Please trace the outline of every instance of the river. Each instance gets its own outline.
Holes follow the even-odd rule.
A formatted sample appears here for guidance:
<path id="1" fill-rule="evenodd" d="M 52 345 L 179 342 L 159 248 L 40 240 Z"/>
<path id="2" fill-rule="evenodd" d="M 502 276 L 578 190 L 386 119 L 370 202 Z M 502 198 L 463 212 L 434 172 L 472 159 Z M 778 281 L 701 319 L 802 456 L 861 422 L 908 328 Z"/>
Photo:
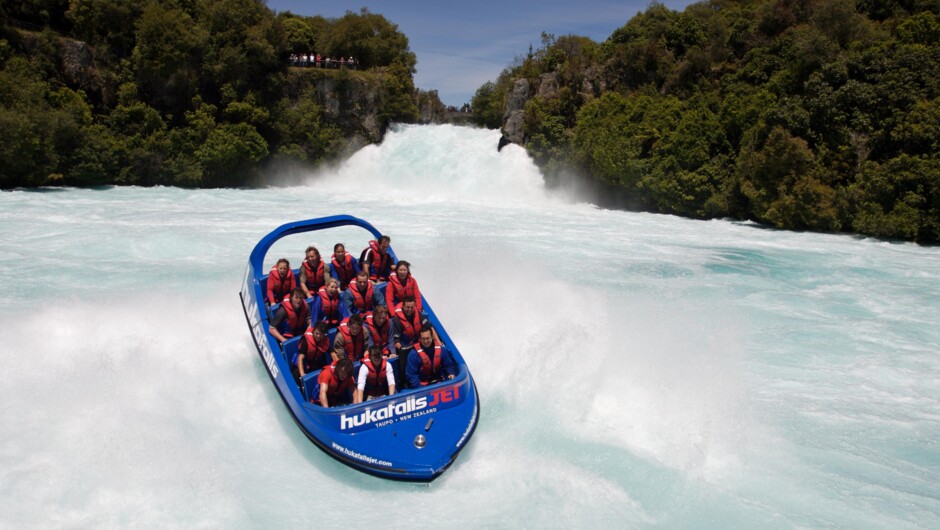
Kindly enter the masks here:
<path id="1" fill-rule="evenodd" d="M 548 193 L 533 162 L 515 145 L 496 152 L 499 132 L 448 126 L 403 126 L 334 168 L 306 176 L 302 185 L 250 190 L 194 190 L 140 187 L 2 192 L 0 198 L 0 526 L 10 528 L 143 527 L 303 527 L 318 526 L 540 528 L 939 528 L 940 509 L 940 249 L 849 236 L 777 231 L 747 223 L 603 210 L 564 192 Z M 360 216 L 391 236 L 396 255 L 413 263 L 413 274 L 470 366 L 482 399 L 480 427 L 455 464 L 431 486 L 396 483 L 357 473 L 319 451 L 294 425 L 253 348 L 237 295 L 250 250 L 263 235 L 284 222 L 340 213 Z M 328 254 L 339 240 L 357 255 L 367 242 L 362 231 L 322 240 L 311 234 L 278 243 L 265 263 L 287 256 L 296 268 L 308 243 Z"/>

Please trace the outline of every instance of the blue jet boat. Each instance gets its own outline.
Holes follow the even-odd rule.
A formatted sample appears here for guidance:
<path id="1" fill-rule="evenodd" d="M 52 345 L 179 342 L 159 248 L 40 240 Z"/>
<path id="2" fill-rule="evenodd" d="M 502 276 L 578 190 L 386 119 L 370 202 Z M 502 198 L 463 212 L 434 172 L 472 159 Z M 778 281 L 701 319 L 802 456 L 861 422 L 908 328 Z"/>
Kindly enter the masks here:
<path id="1" fill-rule="evenodd" d="M 422 297 L 423 307 L 439 338 L 451 351 L 458 370 L 455 378 L 415 389 L 405 389 L 395 394 L 355 404 L 326 408 L 312 403 L 319 371 L 307 374 L 299 387 L 291 373 L 290 366 L 296 355 L 298 339 L 279 344 L 269 331 L 270 312 L 265 302 L 267 271 L 263 263 L 267 252 L 276 241 L 290 235 L 351 225 L 361 227 L 377 239 L 381 233 L 366 221 L 346 214 L 284 224 L 266 236 L 252 250 L 240 295 L 247 322 L 260 357 L 273 383 L 298 426 L 310 440 L 329 455 L 355 469 L 384 478 L 407 481 L 430 482 L 446 470 L 471 438 L 479 419 L 479 403 L 475 385 L 464 359 L 433 311 L 426 298 Z M 390 247 L 393 262 L 399 261 Z"/>

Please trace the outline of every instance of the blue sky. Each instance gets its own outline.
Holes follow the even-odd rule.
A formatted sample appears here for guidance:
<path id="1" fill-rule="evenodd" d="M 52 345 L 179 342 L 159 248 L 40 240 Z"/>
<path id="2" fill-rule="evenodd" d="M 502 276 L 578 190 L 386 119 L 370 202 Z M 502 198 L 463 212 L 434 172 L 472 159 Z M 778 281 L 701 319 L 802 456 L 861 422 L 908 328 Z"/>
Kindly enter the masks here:
<path id="1" fill-rule="evenodd" d="M 469 101 L 479 86 L 496 78 L 517 56 L 525 54 L 531 44 L 534 49 L 541 46 L 541 31 L 559 36 L 569 34 L 588 36 L 599 43 L 649 4 L 649 0 L 606 1 L 602 0 L 574 1 L 551 0 L 529 1 L 506 0 L 450 1 L 404 0 L 396 1 L 360 0 L 354 1 L 268 0 L 268 6 L 275 11 L 287 11 L 306 16 L 320 15 L 330 18 L 340 17 L 347 11 L 358 12 L 363 6 L 398 25 L 399 30 L 408 37 L 410 48 L 417 56 L 415 83 L 421 90 L 437 89 L 444 104 L 458 106 Z M 684 0 L 663 1 L 668 8 L 680 10 L 691 2 Z"/>

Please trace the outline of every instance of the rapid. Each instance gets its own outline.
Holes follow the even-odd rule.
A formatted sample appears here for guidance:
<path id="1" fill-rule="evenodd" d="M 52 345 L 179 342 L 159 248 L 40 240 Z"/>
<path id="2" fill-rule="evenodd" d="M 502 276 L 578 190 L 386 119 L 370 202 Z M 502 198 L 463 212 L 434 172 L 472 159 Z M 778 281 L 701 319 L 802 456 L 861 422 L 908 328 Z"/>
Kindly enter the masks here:
<path id="1" fill-rule="evenodd" d="M 940 249 L 840 235 L 784 232 L 739 222 L 690 220 L 669 216 L 598 209 L 567 193 L 546 191 L 538 169 L 518 146 L 496 150 L 499 131 L 443 126 L 402 126 L 334 168 L 307 176 L 304 185 L 250 190 L 130 188 L 0 191 L 0 528 L 147 527 L 300 527 L 571 528 L 939 528 L 940 508 Z M 284 222 L 339 213 L 362 217 L 390 236 L 469 365 L 481 395 L 481 420 L 474 436 L 451 469 L 429 486 L 390 482 L 353 471 L 320 451 L 296 428 L 253 348 L 238 297 L 249 253 L 260 238 Z M 363 232 L 351 229 L 327 240 L 321 232 L 283 241 L 268 254 L 267 266 L 284 256 L 297 268 L 307 245 L 315 244 L 326 257 L 339 240 L 357 256 L 368 240 Z"/>

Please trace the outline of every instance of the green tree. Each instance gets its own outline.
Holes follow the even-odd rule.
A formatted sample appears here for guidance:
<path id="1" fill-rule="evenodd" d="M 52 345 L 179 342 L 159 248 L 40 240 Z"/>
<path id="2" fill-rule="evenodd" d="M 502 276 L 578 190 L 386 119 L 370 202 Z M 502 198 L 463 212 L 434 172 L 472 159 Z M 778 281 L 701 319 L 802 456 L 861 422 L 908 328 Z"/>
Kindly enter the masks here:
<path id="1" fill-rule="evenodd" d="M 315 92 L 309 91 L 295 99 L 284 98 L 277 107 L 276 114 L 277 118 L 274 120 L 280 141 L 277 152 L 281 154 L 291 156 L 303 161 L 314 162 L 330 158 L 330 154 L 335 153 L 341 138 L 340 132 L 334 127 L 324 124 L 322 120 L 322 109 L 317 102 Z"/>
<path id="2" fill-rule="evenodd" d="M 72 32 L 75 37 L 95 45 L 99 56 L 109 52 L 119 59 L 129 56 L 135 45 L 135 24 L 142 11 L 143 3 L 130 0 L 70 0 L 65 16 L 72 25 Z"/>
<path id="3" fill-rule="evenodd" d="M 488 82 L 478 88 L 471 100 L 471 106 L 473 110 L 475 123 L 484 127 L 494 129 L 499 128 L 502 123 L 505 93 L 496 83 Z"/>
<path id="4" fill-rule="evenodd" d="M 394 122 L 412 123 L 418 120 L 418 110 L 415 99 L 415 89 L 411 74 L 406 65 L 396 62 L 386 70 L 386 80 L 383 94 L 381 115 L 385 123 Z"/>
<path id="5" fill-rule="evenodd" d="M 372 13 L 366 8 L 362 8 L 358 14 L 348 10 L 335 24 L 330 33 L 325 52 L 337 56 L 347 57 L 353 55 L 364 67 L 387 66 L 397 63 L 404 67 L 410 75 L 415 72 L 416 56 L 409 48 L 408 38 L 398 30 L 398 26 L 388 21 L 384 16 Z"/>
<path id="6" fill-rule="evenodd" d="M 852 195 L 856 203 L 856 212 L 851 227 L 856 231 L 881 237 L 933 242 L 940 240 L 940 160 L 935 155 L 912 157 L 905 154 L 880 164 L 871 162 L 865 164 L 857 182 L 851 186 Z"/>
<path id="7" fill-rule="evenodd" d="M 133 51 L 132 62 L 136 67 L 136 80 L 144 99 L 157 108 L 167 113 L 179 115 L 186 109 L 199 90 L 202 53 L 208 42 L 208 33 L 183 10 L 154 3 L 146 6 L 137 22 L 137 44 Z"/>
<path id="8" fill-rule="evenodd" d="M 272 86 L 272 76 L 282 68 L 281 57 L 288 50 L 286 36 L 268 8 L 258 0 L 216 0 L 209 3 L 206 9 L 205 19 L 200 21 L 209 36 L 202 64 L 203 74 L 218 88 L 230 83 L 241 95 L 255 89 L 261 93 Z"/>
<path id="9" fill-rule="evenodd" d="M 716 206 L 709 200 L 718 193 L 721 179 L 727 178 L 727 170 L 721 167 L 728 162 L 722 154 L 727 150 L 719 116 L 712 108 L 712 102 L 703 97 L 697 97 L 683 105 L 678 121 L 662 131 L 663 138 L 656 147 L 653 158 L 654 162 L 652 169 L 643 179 L 643 188 L 650 189 L 659 210 L 700 218 L 723 212 L 712 211 Z"/>
<path id="10" fill-rule="evenodd" d="M 896 31 L 899 42 L 906 44 L 919 44 L 927 46 L 936 45 L 940 40 L 940 21 L 935 13 L 927 12 L 923 12 L 914 15 L 901 22 L 898 26 Z"/>
<path id="11" fill-rule="evenodd" d="M 650 193 L 645 187 L 644 179 L 649 173 L 655 162 L 653 158 L 665 133 L 674 128 L 680 117 L 681 103 L 673 97 L 655 98 L 645 95 L 626 97 L 608 91 L 599 99 L 587 103 L 580 111 L 572 142 L 580 162 L 592 176 L 604 182 L 621 186 L 635 198 L 649 205 Z"/>
<path id="12" fill-rule="evenodd" d="M 282 16 L 282 23 L 286 37 L 288 49 L 290 53 L 299 54 L 305 54 L 313 52 L 317 49 L 316 35 L 310 23 L 304 18 L 291 15 L 292 16 Z"/>
<path id="13" fill-rule="evenodd" d="M 244 123 L 237 124 L 221 124 L 210 132 L 204 144 L 196 151 L 195 155 L 204 171 L 205 184 L 214 185 L 233 185 L 256 171 L 257 164 L 268 155 L 267 143 L 252 126 Z"/>
<path id="14" fill-rule="evenodd" d="M 758 124 L 748 134 L 738 160 L 736 171 L 742 192 L 750 201 L 752 214 L 759 220 L 781 228 L 838 230 L 838 216 L 834 206 L 835 192 L 818 178 L 815 158 L 804 139 L 792 136 L 779 125 L 767 131 L 763 124 Z"/>

